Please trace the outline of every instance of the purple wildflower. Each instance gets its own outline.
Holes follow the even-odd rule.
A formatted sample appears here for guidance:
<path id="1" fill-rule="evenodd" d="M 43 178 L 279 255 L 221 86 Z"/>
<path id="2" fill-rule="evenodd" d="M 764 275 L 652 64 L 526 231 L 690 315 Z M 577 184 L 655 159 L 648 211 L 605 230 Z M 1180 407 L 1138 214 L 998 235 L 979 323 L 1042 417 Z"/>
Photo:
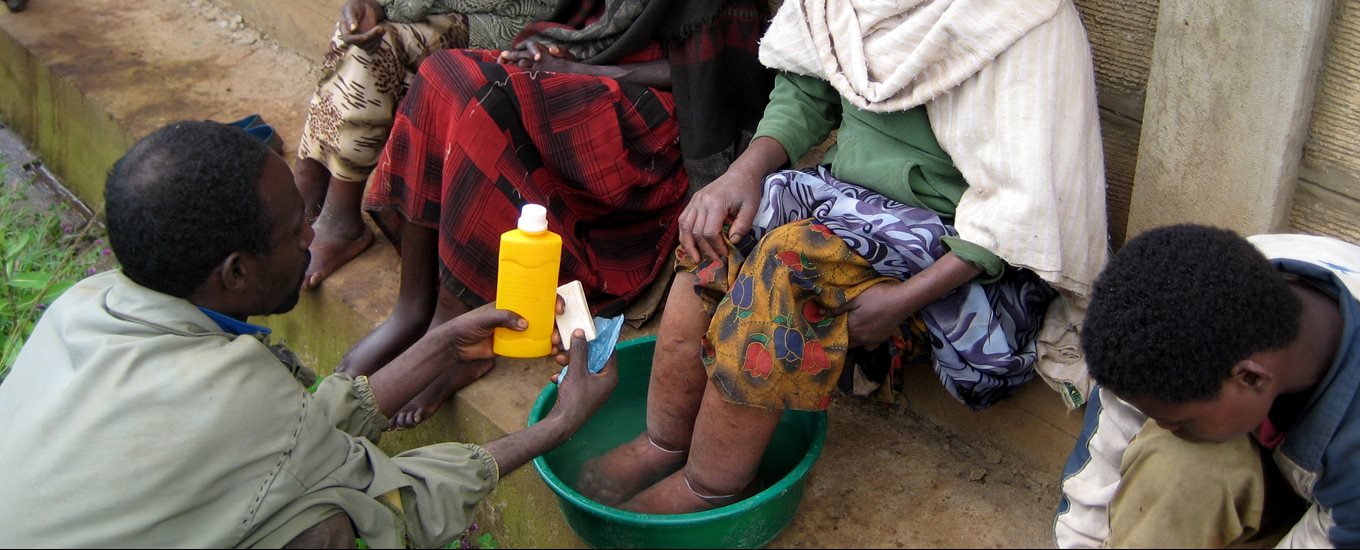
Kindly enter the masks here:
<path id="1" fill-rule="evenodd" d="M 98 273 L 97 269 L 93 267 L 91 267 L 86 270 L 86 276 L 92 276 Z"/>
<path id="2" fill-rule="evenodd" d="M 100 252 L 100 256 L 107 256 L 111 254 L 111 249 L 107 247 L 104 247 Z"/>

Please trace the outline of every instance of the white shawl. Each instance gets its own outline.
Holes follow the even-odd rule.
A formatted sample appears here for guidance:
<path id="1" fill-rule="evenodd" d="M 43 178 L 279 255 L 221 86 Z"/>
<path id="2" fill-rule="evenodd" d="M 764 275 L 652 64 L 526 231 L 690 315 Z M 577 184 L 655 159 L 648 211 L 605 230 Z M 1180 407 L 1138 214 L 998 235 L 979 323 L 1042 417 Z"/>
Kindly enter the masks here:
<path id="1" fill-rule="evenodd" d="M 989 249 L 1012 265 L 1030 269 L 1060 290 L 1061 297 L 1050 306 L 1040 338 L 1039 371 L 1071 407 L 1084 403 L 1090 385 L 1076 336 L 1094 280 L 1106 261 L 1108 248 L 1103 157 L 1090 48 L 1075 7 L 1067 0 L 785 0 L 760 45 L 760 61 L 771 68 L 823 78 L 854 106 L 873 112 L 895 112 L 926 104 L 934 135 L 970 184 L 959 204 L 955 218 L 960 237 Z"/>

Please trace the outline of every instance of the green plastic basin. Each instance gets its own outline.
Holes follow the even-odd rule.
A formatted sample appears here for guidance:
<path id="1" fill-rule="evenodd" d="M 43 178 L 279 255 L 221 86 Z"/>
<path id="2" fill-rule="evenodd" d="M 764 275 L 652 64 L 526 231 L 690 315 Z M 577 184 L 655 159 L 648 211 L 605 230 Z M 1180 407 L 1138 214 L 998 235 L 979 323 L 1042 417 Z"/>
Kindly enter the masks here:
<path id="1" fill-rule="evenodd" d="M 769 542 L 790 523 L 801 501 L 807 475 L 823 446 L 827 425 L 826 412 L 785 411 L 756 474 L 767 488 L 752 497 L 732 505 L 704 512 L 674 515 L 643 514 L 621 510 L 589 500 L 573 488 L 583 463 L 635 437 L 645 428 L 645 405 L 655 336 L 621 342 L 617 347 L 619 383 L 611 398 L 570 441 L 533 461 L 534 468 L 557 496 L 566 521 L 576 535 L 593 548 L 757 548 Z M 529 426 L 542 419 L 555 403 L 557 387 L 550 383 L 541 393 L 529 414 Z"/>

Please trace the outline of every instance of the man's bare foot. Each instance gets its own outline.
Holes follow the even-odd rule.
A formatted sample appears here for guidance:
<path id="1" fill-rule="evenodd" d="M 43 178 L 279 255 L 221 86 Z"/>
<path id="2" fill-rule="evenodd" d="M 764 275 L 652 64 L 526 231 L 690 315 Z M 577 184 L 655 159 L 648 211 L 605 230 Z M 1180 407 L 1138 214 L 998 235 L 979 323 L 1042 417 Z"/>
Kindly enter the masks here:
<path id="1" fill-rule="evenodd" d="M 616 506 L 630 499 L 636 494 L 676 471 L 685 464 L 687 453 L 666 451 L 652 444 L 645 431 L 632 440 L 588 461 L 583 465 L 577 488 L 587 498 L 608 506 Z"/>
<path id="2" fill-rule="evenodd" d="M 372 233 L 366 226 L 361 225 L 358 232 L 351 235 L 335 234 L 325 230 L 319 225 L 314 226 L 315 236 L 310 247 L 311 258 L 304 280 L 304 288 L 317 288 L 325 278 L 363 252 L 374 240 Z"/>
<path id="3" fill-rule="evenodd" d="M 389 424 L 389 429 L 403 429 L 412 428 L 430 418 L 459 390 L 487 373 L 495 365 L 491 359 L 457 366 L 454 370 L 442 375 L 393 415 Z"/>

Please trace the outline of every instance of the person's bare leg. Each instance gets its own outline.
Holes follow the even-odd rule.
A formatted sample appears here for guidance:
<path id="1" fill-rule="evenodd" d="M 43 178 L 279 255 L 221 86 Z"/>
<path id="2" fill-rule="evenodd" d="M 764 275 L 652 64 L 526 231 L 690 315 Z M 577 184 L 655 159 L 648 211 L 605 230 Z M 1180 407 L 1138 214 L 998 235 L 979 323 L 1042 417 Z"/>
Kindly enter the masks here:
<path id="1" fill-rule="evenodd" d="M 401 237 L 401 277 L 397 300 L 392 312 L 383 323 L 358 341 L 344 356 L 336 370 L 355 376 L 372 374 L 405 350 L 425 333 L 434 315 L 438 284 L 436 230 L 408 223 L 403 226 Z"/>
<path id="2" fill-rule="evenodd" d="M 311 259 L 304 281 L 305 288 L 316 288 L 328 276 L 362 252 L 374 241 L 373 234 L 362 219 L 362 196 L 365 183 L 345 181 L 330 177 L 320 213 L 313 225 L 315 236 L 310 247 Z"/>
<path id="3" fill-rule="evenodd" d="M 577 489 L 585 496 L 606 505 L 615 506 L 680 468 L 684 463 L 707 380 L 700 356 L 701 340 L 709 325 L 709 320 L 694 289 L 694 274 L 680 273 L 675 276 L 659 326 L 649 385 L 645 432 L 628 442 L 586 463 L 583 467 Z"/>
<path id="4" fill-rule="evenodd" d="M 454 369 L 438 377 L 424 390 L 418 394 L 392 417 L 390 427 L 400 429 L 411 428 L 432 417 L 459 390 L 486 374 L 495 364 L 491 359 L 458 366 Z M 470 310 L 468 306 L 455 296 L 440 286 L 437 305 L 429 326 L 431 329 Z"/>
<path id="5" fill-rule="evenodd" d="M 704 394 L 699 415 L 696 422 L 688 460 L 684 468 L 643 491 L 622 505 L 623 509 L 646 513 L 677 514 L 706 510 L 734 503 L 750 495 L 753 489 L 757 467 L 779 421 L 782 411 L 765 409 L 728 402 L 722 396 L 719 389 L 710 381 Z"/>
<path id="6" fill-rule="evenodd" d="M 309 224 L 316 221 L 319 216 L 326 197 L 331 177 L 330 171 L 320 162 L 314 159 L 306 158 L 297 158 L 293 168 L 295 183 L 303 199 L 304 207 L 304 215 Z"/>

